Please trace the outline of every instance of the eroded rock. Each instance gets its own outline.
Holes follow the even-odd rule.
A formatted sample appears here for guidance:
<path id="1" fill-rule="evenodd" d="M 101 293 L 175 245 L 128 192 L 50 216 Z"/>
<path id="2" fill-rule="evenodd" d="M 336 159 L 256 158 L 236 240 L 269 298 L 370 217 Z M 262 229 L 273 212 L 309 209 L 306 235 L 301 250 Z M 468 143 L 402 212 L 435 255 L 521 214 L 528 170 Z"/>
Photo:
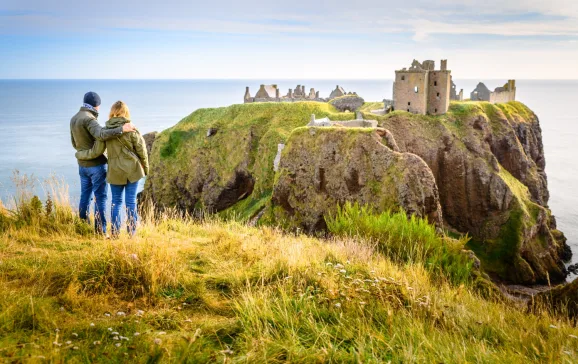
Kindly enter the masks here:
<path id="1" fill-rule="evenodd" d="M 273 103 L 233 105 L 225 108 L 209 109 L 199 109 L 171 128 L 164 131 L 157 136 L 151 154 L 151 172 L 146 182 L 144 192 L 157 208 L 172 208 L 191 213 L 202 211 L 218 212 L 236 205 L 240 202 L 249 199 L 245 206 L 256 207 L 248 212 L 244 218 L 250 219 L 269 201 L 272 191 L 275 174 L 274 167 L 279 148 L 279 144 L 283 144 L 294 128 L 306 125 L 311 114 L 335 118 L 337 114 L 329 113 L 327 104 L 317 103 L 277 103 Z"/>
<path id="2" fill-rule="evenodd" d="M 324 216 L 333 211 L 336 207 L 348 201 L 372 206 L 378 211 L 402 208 L 410 215 L 414 214 L 420 217 L 428 218 L 430 222 L 441 224 L 442 219 L 437 188 L 434 177 L 426 163 L 416 155 L 408 153 L 399 153 L 386 146 L 381 136 L 374 130 L 367 130 L 336 128 L 307 128 L 299 128 L 293 132 L 285 147 L 272 197 L 273 203 L 282 208 L 282 215 L 296 225 L 310 232 L 324 227 Z M 387 135 L 386 131 L 381 130 L 381 135 Z"/>
<path id="3" fill-rule="evenodd" d="M 575 280 L 570 283 L 558 286 L 546 291 L 538 293 L 529 302 L 530 309 L 543 309 L 545 308 L 556 313 L 564 315 L 574 319 L 578 318 L 578 280 Z"/>
<path id="4" fill-rule="evenodd" d="M 143 135 L 145 142 L 148 154 L 149 155 L 151 154 L 153 146 L 155 139 L 158 134 L 159 133 L 155 131 L 153 132 L 147 133 Z"/>
<path id="5" fill-rule="evenodd" d="M 496 106 L 486 103 L 452 105 L 446 122 L 433 122 L 427 117 L 420 118 L 410 117 L 405 113 L 396 111 L 379 124 L 393 133 L 400 151 L 418 154 L 430 166 L 437 183 L 445 222 L 452 228 L 463 233 L 468 232 L 472 238 L 471 247 L 481 259 L 483 268 L 500 279 L 517 283 L 529 284 L 562 281 L 566 274 L 562 260 L 565 254 L 565 238 L 556 228 L 556 223 L 547 207 L 548 194 L 540 127 L 536 116 L 523 105 L 515 102 Z M 459 107 L 467 110 L 455 110 Z"/>

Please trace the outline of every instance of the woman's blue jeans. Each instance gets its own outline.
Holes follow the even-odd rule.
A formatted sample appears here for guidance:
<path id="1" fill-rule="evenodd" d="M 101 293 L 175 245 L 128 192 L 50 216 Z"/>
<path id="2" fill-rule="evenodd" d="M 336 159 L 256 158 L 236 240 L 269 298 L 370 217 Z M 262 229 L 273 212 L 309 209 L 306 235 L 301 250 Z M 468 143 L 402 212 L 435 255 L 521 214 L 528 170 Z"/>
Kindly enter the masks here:
<path id="1" fill-rule="evenodd" d="M 123 203 L 123 191 L 126 206 L 127 218 L 127 231 L 131 236 L 135 234 L 138 220 L 136 194 L 137 196 L 138 182 L 128 183 L 125 185 L 118 185 L 110 184 L 112 195 L 112 232 L 113 236 L 119 236 L 121 224 L 121 210 Z"/>
<path id="2" fill-rule="evenodd" d="M 106 218 L 107 184 L 106 181 L 107 167 L 106 165 L 98 165 L 100 166 L 88 167 L 83 167 L 79 166 L 79 172 L 81 183 L 81 195 L 79 205 L 79 214 L 80 218 L 88 221 L 88 213 L 90 205 L 90 201 L 93 195 L 95 199 L 95 228 L 97 233 L 106 234 L 106 227 L 107 223 Z"/>

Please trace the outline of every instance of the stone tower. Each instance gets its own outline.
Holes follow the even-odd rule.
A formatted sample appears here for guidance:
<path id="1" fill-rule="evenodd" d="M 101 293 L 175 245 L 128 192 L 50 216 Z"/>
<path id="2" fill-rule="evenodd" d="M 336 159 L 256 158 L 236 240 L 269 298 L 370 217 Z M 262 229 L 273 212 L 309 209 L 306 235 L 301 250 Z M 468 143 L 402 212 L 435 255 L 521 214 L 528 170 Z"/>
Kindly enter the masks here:
<path id="1" fill-rule="evenodd" d="M 396 78 L 393 86 L 394 104 L 394 110 L 404 110 L 412 113 L 421 114 L 440 115 L 446 113 L 449 107 L 451 84 L 451 71 L 447 70 L 447 60 L 442 60 L 440 70 L 435 70 L 435 61 L 427 60 L 421 63 L 414 59 L 410 68 L 396 71 Z"/>

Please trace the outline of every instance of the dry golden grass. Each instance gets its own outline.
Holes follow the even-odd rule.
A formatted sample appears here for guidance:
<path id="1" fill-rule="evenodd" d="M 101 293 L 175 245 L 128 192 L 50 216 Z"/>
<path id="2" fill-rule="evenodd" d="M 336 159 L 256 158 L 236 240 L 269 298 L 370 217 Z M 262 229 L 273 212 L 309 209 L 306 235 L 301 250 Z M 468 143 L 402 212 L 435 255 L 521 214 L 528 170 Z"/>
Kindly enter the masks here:
<path id="1" fill-rule="evenodd" d="M 578 331 L 570 323 L 544 314 L 530 315 L 522 308 L 481 298 L 465 286 L 455 287 L 446 282 L 439 282 L 419 265 L 398 266 L 361 241 L 345 240 L 324 241 L 304 236 L 291 236 L 270 228 L 252 228 L 232 222 L 207 221 L 203 223 L 167 218 L 141 226 L 137 237 L 110 241 L 90 236 L 36 233 L 25 228 L 11 228 L 0 234 L 0 357 L 7 360 L 92 361 L 144 361 L 157 359 L 168 362 L 202 361 L 297 362 L 359 361 L 475 362 L 574 361 L 578 345 Z"/>
<path id="2" fill-rule="evenodd" d="M 4 211 L 0 224 L 0 361 L 15 362 L 317 362 L 493 362 L 497 363 L 534 362 L 577 362 L 578 332 L 571 321 L 552 316 L 544 311 L 529 313 L 523 306 L 482 297 L 468 284 L 458 285 L 415 262 L 395 262 L 377 250 L 378 246 L 362 239 L 340 238 L 323 240 L 301 235 L 291 235 L 270 227 L 253 228 L 239 223 L 209 219 L 199 222 L 167 213 L 145 219 L 134 239 L 122 234 L 119 240 L 106 240 L 88 233 L 89 227 L 80 222 L 64 200 L 57 200 L 52 214 L 25 215 L 28 220 L 21 221 L 18 214 Z M 31 198 L 21 210 L 29 207 Z"/>

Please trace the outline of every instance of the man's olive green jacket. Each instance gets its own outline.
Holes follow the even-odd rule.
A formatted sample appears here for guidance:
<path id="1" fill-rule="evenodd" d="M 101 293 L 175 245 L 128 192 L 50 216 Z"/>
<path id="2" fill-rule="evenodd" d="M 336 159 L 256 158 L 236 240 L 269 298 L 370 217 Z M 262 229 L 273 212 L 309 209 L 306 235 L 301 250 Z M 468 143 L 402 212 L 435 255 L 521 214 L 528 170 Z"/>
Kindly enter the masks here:
<path id="1" fill-rule="evenodd" d="M 102 128 L 97 121 L 98 113 L 88 108 L 82 107 L 76 115 L 74 115 L 70 122 L 71 141 L 73 146 L 77 151 L 86 150 L 90 150 L 94 145 L 96 140 L 105 141 L 118 136 L 122 135 L 122 124 L 120 127 L 108 129 Z M 78 162 L 81 167 L 92 167 L 105 164 L 107 163 L 107 159 L 102 153 L 92 156 L 92 158 L 82 160 L 78 158 Z"/>
<path id="2" fill-rule="evenodd" d="M 149 170 L 148 156 L 144 139 L 139 132 L 135 130 L 134 132 L 129 132 L 108 140 L 105 143 L 97 141 L 91 149 L 77 152 L 76 157 L 80 160 L 89 160 L 94 158 L 98 155 L 102 155 L 106 149 L 108 157 L 108 163 L 107 182 L 116 185 L 124 185 L 136 182 L 148 174 Z M 111 130 L 120 127 L 126 123 L 130 123 L 130 120 L 123 118 L 112 118 L 106 122 L 106 129 Z"/>

